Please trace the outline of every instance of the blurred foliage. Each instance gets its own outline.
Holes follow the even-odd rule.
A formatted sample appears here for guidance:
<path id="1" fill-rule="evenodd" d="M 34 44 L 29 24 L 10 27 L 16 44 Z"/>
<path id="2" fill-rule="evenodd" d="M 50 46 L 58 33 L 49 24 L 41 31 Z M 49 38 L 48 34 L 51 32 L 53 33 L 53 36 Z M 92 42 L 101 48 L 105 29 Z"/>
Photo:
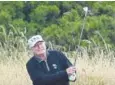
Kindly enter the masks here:
<path id="1" fill-rule="evenodd" d="M 76 49 L 78 45 L 87 47 L 92 46 L 103 46 L 108 49 L 108 46 L 112 48 L 114 48 L 115 42 L 115 6 L 115 2 L 111 1 L 112 2 L 96 1 L 67 1 L 19 1 L 15 1 L 11 2 L 7 1 L 1 1 L 0 4 L 0 41 L 3 45 L 3 43 L 8 44 L 7 42 L 8 42 L 12 43 L 16 48 L 19 43 L 19 39 L 24 39 L 23 42 L 26 41 L 25 37 L 29 38 L 31 36 L 37 34 L 42 34 L 46 42 L 52 42 L 56 45 L 62 46 L 62 48 L 70 50 L 74 50 Z M 83 9 L 86 5 L 89 9 L 86 17 L 86 21 L 84 21 L 85 13 Z M 83 23 L 85 25 L 81 39 L 80 38 L 81 31 L 83 27 Z M 80 39 L 81 41 L 80 45 L 79 43 Z"/>

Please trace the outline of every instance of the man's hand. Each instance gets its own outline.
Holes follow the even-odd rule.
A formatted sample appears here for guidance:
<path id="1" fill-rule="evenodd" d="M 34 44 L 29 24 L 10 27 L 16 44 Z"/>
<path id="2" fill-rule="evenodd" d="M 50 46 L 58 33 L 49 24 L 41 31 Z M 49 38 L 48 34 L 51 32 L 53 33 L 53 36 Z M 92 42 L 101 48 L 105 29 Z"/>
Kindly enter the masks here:
<path id="1" fill-rule="evenodd" d="M 67 67 L 66 71 L 68 75 L 71 75 L 76 72 L 76 70 L 75 66 L 72 66 L 68 68 Z"/>
<path id="2" fill-rule="evenodd" d="M 75 81 L 76 79 L 76 68 L 73 66 L 72 66 L 68 68 L 67 67 L 66 71 L 68 75 L 69 80 L 71 81 Z"/>

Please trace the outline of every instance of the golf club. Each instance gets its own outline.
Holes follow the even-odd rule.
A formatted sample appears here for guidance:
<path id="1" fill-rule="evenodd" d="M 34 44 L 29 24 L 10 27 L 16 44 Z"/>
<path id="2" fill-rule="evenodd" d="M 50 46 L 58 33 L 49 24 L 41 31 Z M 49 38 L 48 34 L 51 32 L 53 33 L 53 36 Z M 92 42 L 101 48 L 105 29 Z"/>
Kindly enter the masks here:
<path id="1" fill-rule="evenodd" d="M 77 55 L 80 49 L 81 40 L 82 40 L 83 31 L 85 27 L 87 14 L 88 14 L 88 7 L 84 7 L 83 9 L 85 13 L 84 20 L 83 18 L 83 23 L 81 31 L 79 40 L 78 47 L 76 51 Z M 73 65 L 75 66 L 76 64 L 77 57 L 76 57 Z"/>
<path id="2" fill-rule="evenodd" d="M 76 51 L 77 55 L 80 49 L 81 40 L 82 40 L 83 31 L 85 27 L 86 19 L 88 12 L 88 7 L 84 7 L 83 10 L 85 11 L 85 15 L 83 21 L 83 23 L 80 35 L 78 46 L 78 49 L 76 50 L 77 52 Z M 69 76 L 69 79 L 73 81 L 76 79 L 76 72 L 74 73 L 73 74 Z M 76 66 L 77 57 L 75 57 L 75 60 L 73 65 Z"/>

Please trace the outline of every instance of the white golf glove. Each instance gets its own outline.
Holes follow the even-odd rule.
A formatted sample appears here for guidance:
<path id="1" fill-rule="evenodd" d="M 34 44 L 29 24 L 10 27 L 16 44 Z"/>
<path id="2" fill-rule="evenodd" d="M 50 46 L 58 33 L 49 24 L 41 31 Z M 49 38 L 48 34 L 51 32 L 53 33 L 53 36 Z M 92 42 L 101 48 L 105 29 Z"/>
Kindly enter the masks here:
<path id="1" fill-rule="evenodd" d="M 73 75 L 69 75 L 69 80 L 71 81 L 75 81 L 76 79 L 76 73 L 71 74 Z"/>

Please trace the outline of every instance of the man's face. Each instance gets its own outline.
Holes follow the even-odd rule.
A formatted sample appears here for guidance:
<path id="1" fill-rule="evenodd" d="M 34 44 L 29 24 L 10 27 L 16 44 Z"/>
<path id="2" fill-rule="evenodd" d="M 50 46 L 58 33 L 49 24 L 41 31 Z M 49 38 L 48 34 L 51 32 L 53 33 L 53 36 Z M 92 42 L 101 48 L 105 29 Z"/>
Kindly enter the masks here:
<path id="1" fill-rule="evenodd" d="M 46 46 L 44 41 L 41 41 L 37 42 L 34 46 L 33 48 L 32 46 L 32 50 L 34 54 L 39 56 L 40 55 L 46 53 Z"/>

